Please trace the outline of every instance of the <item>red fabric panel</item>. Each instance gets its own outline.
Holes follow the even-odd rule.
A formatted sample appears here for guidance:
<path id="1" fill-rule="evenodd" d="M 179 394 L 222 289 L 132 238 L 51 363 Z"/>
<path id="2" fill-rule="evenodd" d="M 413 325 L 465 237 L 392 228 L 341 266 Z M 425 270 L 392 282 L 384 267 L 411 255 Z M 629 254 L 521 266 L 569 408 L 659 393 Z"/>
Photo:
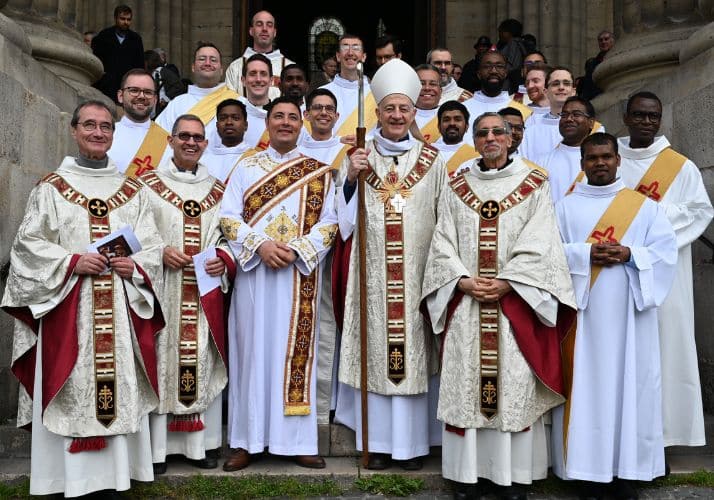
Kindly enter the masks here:
<path id="1" fill-rule="evenodd" d="M 134 331 L 138 341 L 147 377 L 158 396 L 157 359 L 155 349 L 155 335 L 165 327 L 165 321 L 158 300 L 155 295 L 151 281 L 143 269 L 137 264 L 135 264 L 137 269 L 144 279 L 147 286 L 151 289 L 154 296 L 154 316 L 150 319 L 144 319 L 138 316 L 130 307 L 128 308 Z"/>
<path id="2" fill-rule="evenodd" d="M 219 287 L 212 290 L 205 295 L 200 297 L 201 306 L 206 317 L 213 340 L 220 354 L 225 366 L 228 366 L 227 353 L 227 321 L 228 305 L 226 302 L 226 297 Z"/>
<path id="3" fill-rule="evenodd" d="M 344 310 L 349 273 L 351 249 L 353 239 L 351 236 L 347 241 L 343 241 L 339 231 L 337 232 L 332 265 L 332 288 L 333 308 L 337 326 L 341 332 L 343 328 Z"/>
<path id="4" fill-rule="evenodd" d="M 236 273 L 236 265 L 234 259 L 230 257 L 230 255 L 226 251 L 217 248 L 216 251 L 217 257 L 221 258 L 224 262 L 226 266 L 228 275 L 229 283 L 233 283 L 235 279 Z"/>

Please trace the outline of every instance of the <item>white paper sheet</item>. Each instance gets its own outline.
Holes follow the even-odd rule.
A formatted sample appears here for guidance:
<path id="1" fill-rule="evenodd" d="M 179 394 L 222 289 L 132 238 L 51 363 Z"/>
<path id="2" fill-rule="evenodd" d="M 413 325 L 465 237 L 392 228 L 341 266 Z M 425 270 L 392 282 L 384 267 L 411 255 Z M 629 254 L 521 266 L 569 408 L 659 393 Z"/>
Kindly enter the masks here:
<path id="1" fill-rule="evenodd" d="M 193 258 L 198 287 L 200 296 L 203 296 L 216 288 L 221 286 L 221 276 L 216 276 L 214 277 L 207 274 L 205 270 L 205 262 L 216 257 L 217 256 L 215 247 L 209 247 L 203 251 L 194 255 Z"/>

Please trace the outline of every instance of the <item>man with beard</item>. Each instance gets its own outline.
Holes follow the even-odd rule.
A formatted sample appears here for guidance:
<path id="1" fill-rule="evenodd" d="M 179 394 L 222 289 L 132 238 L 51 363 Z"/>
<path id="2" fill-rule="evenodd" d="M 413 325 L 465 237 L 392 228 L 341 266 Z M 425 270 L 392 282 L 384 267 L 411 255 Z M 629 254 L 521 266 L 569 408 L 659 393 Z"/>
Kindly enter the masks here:
<path id="1" fill-rule="evenodd" d="M 510 106 L 520 110 L 526 119 L 532 112 L 528 107 L 511 99 L 508 92 L 501 90 L 507 75 L 507 67 L 506 60 L 503 54 L 493 50 L 484 54 L 481 59 L 477 75 L 481 83 L 481 90 L 474 93 L 473 97 L 463 102 L 469 111 L 472 120 L 486 112 L 496 112 L 504 107 Z M 469 128 L 473 127 L 471 122 Z"/>
<path id="2" fill-rule="evenodd" d="M 662 120 L 662 106 L 658 97 L 650 92 L 638 92 L 629 98 L 623 120 L 630 136 L 618 139 L 622 161 L 619 172 L 625 185 L 642 193 L 658 203 L 674 228 L 678 250 L 677 267 L 672 290 L 658 310 L 658 317 L 662 381 L 664 435 L 664 446 L 701 446 L 705 444 L 705 431 L 695 338 L 691 244 L 707 229 L 714 213 L 698 167 L 689 159 L 674 151 L 665 135 L 657 136 Z"/>
<path id="3" fill-rule="evenodd" d="M 286 96 L 296 101 L 304 113 L 305 110 L 305 103 L 304 99 L 309 85 L 309 81 L 303 68 L 297 64 L 289 64 L 283 69 L 280 76 L 280 83 L 279 87 L 282 96 Z"/>
<path id="4" fill-rule="evenodd" d="M 538 51 L 527 54 L 524 59 L 522 67 L 518 71 L 517 79 L 509 75 L 509 80 L 511 84 L 510 90 L 513 94 L 513 98 L 525 105 L 530 105 L 531 101 L 525 85 L 525 79 L 529 70 L 537 65 L 545 65 L 547 62 L 544 55 Z"/>
<path id="5" fill-rule="evenodd" d="M 277 31 L 275 19 L 270 12 L 263 10 L 256 13 L 252 18 L 249 33 L 253 40 L 253 46 L 246 47 L 243 55 L 232 62 L 226 72 L 226 83 L 229 88 L 233 89 L 242 96 L 247 97 L 242 77 L 246 75 L 243 67 L 252 55 L 262 54 L 269 60 L 271 67 L 271 80 L 268 92 L 269 99 L 274 99 L 280 95 L 278 76 L 287 65 L 295 63 L 282 54 L 280 50 L 274 46 Z"/>
<path id="6" fill-rule="evenodd" d="M 537 160 L 537 163 L 547 170 L 551 187 L 551 193 L 554 204 L 564 197 L 573 188 L 573 183 L 582 181 L 586 175 L 581 168 L 581 154 L 580 147 L 585 138 L 590 135 L 595 121 L 595 110 L 590 102 L 578 96 L 571 96 L 566 101 L 560 114 L 559 130 L 563 140 L 548 155 Z"/>
<path id="7" fill-rule="evenodd" d="M 442 88 L 440 84 L 440 72 L 435 66 L 428 64 L 423 64 L 416 67 L 415 70 L 421 83 L 421 88 L 416 105 L 416 113 L 415 122 L 425 142 L 432 143 L 436 141 L 440 136 L 437 113 L 440 100 L 442 93 Z"/>
<path id="8" fill-rule="evenodd" d="M 155 88 L 155 81 L 150 73 L 142 69 L 132 69 L 124 75 L 116 98 L 124 110 L 124 117 L 117 123 L 112 145 L 107 154 L 115 163 L 119 171 L 128 176 L 133 177 L 141 175 L 145 172 L 156 168 L 166 148 L 166 137 L 169 133 L 149 118 L 157 100 L 157 96 Z"/>
<path id="9" fill-rule="evenodd" d="M 234 99 L 228 99 L 221 102 L 217 107 L 217 119 L 216 123 L 218 135 L 222 143 L 215 145 L 209 143 L 201 158 L 201 163 L 206 166 L 210 175 L 225 183 L 229 178 L 242 155 L 247 151 L 248 145 L 243 139 L 248 126 L 246 106 L 241 101 Z"/>
<path id="10" fill-rule="evenodd" d="M 469 112 L 463 104 L 456 101 L 447 101 L 439 107 L 437 114 L 439 123 L 440 138 L 432 144 L 437 148 L 445 162 L 449 176 L 456 175 L 458 167 L 478 156 L 478 153 L 471 144 L 464 140 L 464 136 L 468 127 L 469 117 Z"/>
<path id="11" fill-rule="evenodd" d="M 455 100 L 462 102 L 472 97 L 472 93 L 458 86 L 457 82 L 452 75 L 454 68 L 451 54 L 449 50 L 445 48 L 434 48 L 427 55 L 427 63 L 436 67 L 440 72 L 442 91 L 440 104 L 450 100 Z"/>
<path id="12" fill-rule="evenodd" d="M 536 115 L 548 113 L 550 104 L 545 92 L 545 84 L 546 78 L 551 69 L 544 64 L 536 63 L 527 70 L 525 77 L 525 88 L 529 101 L 528 105 L 533 113 L 530 118 Z"/>
<path id="13" fill-rule="evenodd" d="M 558 66 L 551 69 L 546 78 L 545 94 L 549 102 L 549 113 L 533 115 L 532 119 L 527 120 L 527 127 L 521 149 L 521 154 L 528 159 L 535 161 L 546 156 L 557 146 L 561 139 L 559 130 L 560 116 L 563 106 L 568 98 L 575 95 L 575 90 L 572 72 L 567 68 Z M 604 127 L 595 120 L 592 131 L 604 131 Z"/>
<path id="14" fill-rule="evenodd" d="M 508 150 L 509 157 L 514 154 L 518 154 L 518 149 L 522 141 L 525 128 L 523 117 L 519 110 L 512 107 L 507 107 L 498 111 L 498 114 L 503 117 L 505 121 L 509 124 L 511 138 L 512 140 Z"/>

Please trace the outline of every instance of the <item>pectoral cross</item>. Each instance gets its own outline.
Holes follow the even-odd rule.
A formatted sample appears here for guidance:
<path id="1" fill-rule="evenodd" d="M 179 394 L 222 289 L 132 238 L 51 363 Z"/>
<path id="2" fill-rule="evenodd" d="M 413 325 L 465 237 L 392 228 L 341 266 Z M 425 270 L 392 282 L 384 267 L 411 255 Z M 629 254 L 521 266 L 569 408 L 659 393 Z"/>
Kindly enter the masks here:
<path id="1" fill-rule="evenodd" d="M 402 213 L 403 209 L 406 204 L 405 198 L 398 192 L 390 198 L 390 203 L 393 211 L 397 213 Z"/>

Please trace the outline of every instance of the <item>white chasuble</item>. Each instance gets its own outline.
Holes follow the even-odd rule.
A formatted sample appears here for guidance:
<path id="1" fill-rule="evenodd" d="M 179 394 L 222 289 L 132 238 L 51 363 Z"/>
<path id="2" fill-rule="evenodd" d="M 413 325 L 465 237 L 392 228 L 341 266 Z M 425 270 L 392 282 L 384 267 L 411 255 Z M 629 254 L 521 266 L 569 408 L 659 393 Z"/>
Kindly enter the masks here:
<path id="1" fill-rule="evenodd" d="M 658 319 L 661 351 L 664 439 L 665 446 L 700 446 L 705 444 L 705 434 L 702 399 L 695 339 L 693 283 L 691 244 L 702 234 L 709 224 L 714 213 L 699 170 L 695 164 L 682 156 L 674 165 L 666 165 L 665 169 L 676 169 L 678 165 L 682 165 L 666 192 L 662 190 L 663 186 L 647 194 L 662 206 L 675 231 L 678 249 L 677 270 L 670 294 L 658 310 Z M 643 177 L 660 154 L 671 147 L 665 136 L 660 136 L 647 148 L 630 149 L 628 137 L 618 139 L 621 162 L 619 173 L 626 186 L 637 190 Z"/>
<path id="2" fill-rule="evenodd" d="M 66 157 L 58 170 L 44 178 L 30 194 L 26 212 L 11 251 L 11 265 L 2 306 L 17 318 L 13 346 L 13 370 L 21 380 L 18 425 L 33 424 L 33 443 L 31 485 L 31 494 L 64 493 L 68 495 L 79 495 L 106 488 L 128 489 L 130 479 L 151 480 L 148 426 L 145 416 L 158 404 L 154 344 L 154 336 L 163 326 L 159 305 L 152 290 L 161 288 L 160 242 L 151 214 L 146 193 L 137 181 L 124 178 L 111 161 L 105 169 L 80 168 L 72 157 Z M 90 243 L 126 225 L 131 226 L 143 249 L 131 256 L 137 266 L 131 279 L 123 279 L 113 272 L 82 277 L 73 272 L 78 259 Z M 88 465 L 82 470 L 82 463 L 98 464 L 99 469 Z"/>
<path id="3" fill-rule="evenodd" d="M 223 321 L 215 321 L 214 316 L 223 317 L 223 290 L 200 297 L 192 264 L 176 271 L 165 265 L 161 300 L 166 326 L 157 344 L 157 355 L 160 392 L 160 402 L 155 414 L 151 414 L 152 442 L 155 462 L 164 462 L 167 454 L 180 453 L 192 459 L 203 459 L 206 451 L 221 446 L 221 411 L 212 413 L 216 420 L 208 421 L 205 414 L 212 404 L 217 404 L 220 410 L 221 394 L 227 382 L 227 351 L 225 325 Z M 191 256 L 211 247 L 217 248 L 217 256 L 224 259 L 228 269 L 234 270 L 232 255 L 221 235 L 218 212 L 224 189 L 223 184 L 208 174 L 207 168 L 199 163 L 196 173 L 180 172 L 170 160 L 156 172 L 146 174 L 140 178 L 151 194 L 150 199 L 155 221 L 165 247 L 169 246 Z M 203 439 L 196 438 L 193 433 L 199 433 Z M 208 314 L 204 307 L 212 308 Z M 223 288 L 228 289 L 226 280 Z M 187 443 L 197 441 L 193 446 Z"/>
<path id="4" fill-rule="evenodd" d="M 555 207 L 578 302 L 577 328 L 572 349 L 572 385 L 568 402 L 553 411 L 552 443 L 554 472 L 561 478 L 609 482 L 614 478 L 648 481 L 664 474 L 664 450 L 661 413 L 660 357 L 657 330 L 657 308 L 667 296 L 674 274 L 677 255 L 674 234 L 661 206 L 627 189 L 621 180 L 606 186 L 593 186 L 581 183 Z M 602 267 L 591 266 L 591 242 L 617 241 L 630 248 L 631 258 L 628 263 Z"/>
<path id="5" fill-rule="evenodd" d="M 308 455 L 317 453 L 317 424 L 315 402 L 315 377 L 322 261 L 333 244 L 337 229 L 333 184 L 330 166 L 301 155 L 297 149 L 282 155 L 270 147 L 265 151 L 241 161 L 231 177 L 220 211 L 222 229 L 236 257 L 238 266 L 229 319 L 229 362 L 231 367 L 229 389 L 229 414 L 228 433 L 230 448 L 241 447 L 252 453 L 261 452 L 268 446 L 270 453 L 284 455 Z M 259 246 L 269 240 L 289 246 L 297 257 L 293 264 L 275 271 L 263 263 L 258 253 Z"/>

